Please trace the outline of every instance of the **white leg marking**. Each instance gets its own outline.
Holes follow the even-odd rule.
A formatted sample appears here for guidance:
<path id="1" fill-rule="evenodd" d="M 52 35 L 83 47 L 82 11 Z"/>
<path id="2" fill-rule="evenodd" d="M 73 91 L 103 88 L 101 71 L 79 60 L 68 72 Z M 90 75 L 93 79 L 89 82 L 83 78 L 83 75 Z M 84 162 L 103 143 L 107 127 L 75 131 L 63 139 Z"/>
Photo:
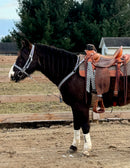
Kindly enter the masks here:
<path id="1" fill-rule="evenodd" d="M 87 155 L 88 157 L 89 153 L 90 149 L 91 151 L 92 145 L 90 135 L 90 133 L 82 135 L 84 136 L 84 143 L 83 154 Z"/>
<path id="2" fill-rule="evenodd" d="M 13 76 L 14 76 L 14 72 L 13 69 L 14 65 L 13 65 L 10 70 L 8 76 L 10 80 L 12 75 Z"/>
<path id="3" fill-rule="evenodd" d="M 74 136 L 72 145 L 77 147 L 80 143 L 80 130 L 74 130 Z"/>

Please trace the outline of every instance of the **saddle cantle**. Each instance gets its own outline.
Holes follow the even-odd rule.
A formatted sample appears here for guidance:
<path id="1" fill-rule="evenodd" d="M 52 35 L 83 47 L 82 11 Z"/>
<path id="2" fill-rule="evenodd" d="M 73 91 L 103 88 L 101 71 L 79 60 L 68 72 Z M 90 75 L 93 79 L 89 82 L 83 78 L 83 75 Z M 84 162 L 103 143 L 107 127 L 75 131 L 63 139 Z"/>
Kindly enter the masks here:
<path id="1" fill-rule="evenodd" d="M 91 62 L 93 71 L 95 71 L 95 81 L 97 97 L 98 97 L 94 105 L 93 110 L 93 111 L 97 113 L 101 113 L 105 112 L 105 109 L 102 96 L 103 94 L 108 92 L 109 91 L 110 83 L 110 77 L 115 77 L 116 79 L 115 83 L 114 96 L 118 96 L 119 80 L 120 76 L 126 76 L 126 74 L 124 74 L 124 69 L 126 69 L 126 67 L 121 71 L 122 68 L 121 67 L 126 65 L 129 61 L 130 59 L 130 55 L 122 55 L 123 50 L 122 49 L 122 45 L 114 54 L 113 56 L 104 56 L 98 53 L 94 50 L 85 50 L 86 54 L 87 55 L 80 55 L 80 60 L 84 59 L 85 60 L 84 62 L 86 63 L 82 63 L 79 68 L 79 72 L 80 76 L 85 77 L 87 82 L 87 66 L 88 62 Z M 99 104 L 100 109 L 98 111 L 97 108 Z"/>

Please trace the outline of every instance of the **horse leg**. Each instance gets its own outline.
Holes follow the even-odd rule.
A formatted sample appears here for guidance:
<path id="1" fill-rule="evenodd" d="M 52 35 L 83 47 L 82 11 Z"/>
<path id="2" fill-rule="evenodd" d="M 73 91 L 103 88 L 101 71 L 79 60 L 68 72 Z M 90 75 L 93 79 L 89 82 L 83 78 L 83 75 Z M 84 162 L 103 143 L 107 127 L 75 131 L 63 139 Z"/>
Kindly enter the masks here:
<path id="1" fill-rule="evenodd" d="M 89 152 L 92 148 L 91 138 L 90 137 L 90 133 L 86 133 L 88 134 L 83 134 L 84 138 L 84 143 L 83 154 L 89 156 Z"/>
<path id="2" fill-rule="evenodd" d="M 91 150 L 92 146 L 89 130 L 90 130 L 89 115 L 89 109 L 85 104 L 82 108 L 81 114 L 82 114 L 81 122 L 82 120 L 81 125 L 83 133 L 84 141 L 83 154 L 87 155 L 88 157 L 89 153 L 90 149 Z"/>
<path id="3" fill-rule="evenodd" d="M 73 113 L 74 127 L 74 136 L 72 144 L 70 147 L 70 152 L 76 152 L 77 150 L 77 148 L 80 142 L 80 128 L 82 128 L 84 140 L 83 154 L 88 155 L 89 155 L 89 151 L 91 150 L 92 146 L 89 130 L 90 130 L 89 115 L 89 107 L 85 104 L 75 103 L 75 104 L 72 108 Z"/>
<path id="4" fill-rule="evenodd" d="M 77 112 L 75 108 L 72 108 L 73 114 L 74 128 L 74 135 L 72 145 L 70 147 L 70 152 L 72 153 L 77 151 L 78 146 L 80 143 L 80 113 L 78 111 Z"/>

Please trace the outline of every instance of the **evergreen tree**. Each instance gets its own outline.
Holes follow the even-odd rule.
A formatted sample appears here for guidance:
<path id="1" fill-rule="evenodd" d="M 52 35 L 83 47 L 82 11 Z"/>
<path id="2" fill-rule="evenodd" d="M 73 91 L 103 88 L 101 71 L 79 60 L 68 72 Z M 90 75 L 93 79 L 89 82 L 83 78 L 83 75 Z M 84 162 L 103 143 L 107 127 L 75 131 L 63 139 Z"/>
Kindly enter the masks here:
<path id="1" fill-rule="evenodd" d="M 15 38 L 13 36 L 9 35 L 8 35 L 4 37 L 2 37 L 1 42 L 15 42 Z"/>
<path id="2" fill-rule="evenodd" d="M 96 22 L 96 20 L 94 20 L 92 6 L 92 2 L 90 1 L 83 1 L 83 3 L 81 4 L 78 3 L 74 5 L 70 12 L 71 24 L 72 25 L 71 36 L 72 42 L 76 44 L 75 45 L 72 49 L 72 50 L 77 51 L 83 51 L 85 48 L 87 43 L 92 43 L 96 45 L 96 48 L 99 41 L 100 33 L 100 31 Z"/>
<path id="3" fill-rule="evenodd" d="M 50 39 L 51 39 L 50 37 L 53 30 L 51 29 L 50 22 L 48 16 L 48 11 L 47 0 L 18 0 L 19 2 L 19 6 L 18 13 L 20 17 L 21 21 L 15 24 L 18 30 L 19 31 L 15 30 L 12 33 L 13 37 L 14 35 L 19 44 L 19 42 L 22 37 L 26 37 L 27 38 L 32 42 L 42 42 L 46 44 L 48 44 Z"/>
<path id="4" fill-rule="evenodd" d="M 87 43 L 92 43 L 98 48 L 99 43 L 102 37 L 110 36 L 130 36 L 130 0 L 83 0 L 79 1 L 75 0 L 18 0 L 19 4 L 18 14 L 19 14 L 21 21 L 16 23 L 17 30 L 12 31 L 12 35 L 17 39 L 18 43 L 23 36 L 27 38 L 32 42 L 38 42 L 51 45 L 73 51 L 80 51 L 80 52 L 84 50 Z"/>
<path id="5" fill-rule="evenodd" d="M 73 45 L 71 41 L 69 33 L 68 28 L 69 23 L 67 21 L 69 9 L 73 0 L 49 0 L 48 2 L 49 12 L 49 16 L 51 25 L 53 29 L 53 33 L 51 37 L 52 39 L 52 45 L 57 45 L 55 46 L 63 48 L 67 49 L 71 49 L 71 48 Z"/>
<path id="6" fill-rule="evenodd" d="M 106 0 L 93 0 L 93 5 L 92 5 L 94 16 L 94 17 L 99 25 L 101 32 L 101 36 L 121 36 L 128 36 L 128 33 L 130 37 L 129 30 L 128 26 L 130 25 L 130 0 L 110 0 L 112 1 Z M 128 30 L 125 30 L 126 29 Z"/>
<path id="7" fill-rule="evenodd" d="M 18 42 L 22 33 L 23 35 L 31 41 L 34 42 L 38 42 L 51 45 L 55 45 L 55 46 L 67 49 L 71 49 L 73 45 L 69 36 L 67 32 L 68 23 L 66 21 L 68 14 L 69 7 L 72 0 L 23 0 L 18 0 L 19 2 L 19 15 L 21 19 L 20 23 L 17 23 L 16 26 L 19 31 L 19 34 L 15 29 L 12 34 L 17 38 Z"/>

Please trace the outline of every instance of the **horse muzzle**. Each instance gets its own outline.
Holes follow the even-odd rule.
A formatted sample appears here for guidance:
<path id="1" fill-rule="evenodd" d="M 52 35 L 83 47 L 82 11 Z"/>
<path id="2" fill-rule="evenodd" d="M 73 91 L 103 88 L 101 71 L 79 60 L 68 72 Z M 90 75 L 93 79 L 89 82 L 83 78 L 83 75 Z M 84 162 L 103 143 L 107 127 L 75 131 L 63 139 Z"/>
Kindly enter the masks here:
<path id="1" fill-rule="evenodd" d="M 16 72 L 13 70 L 14 66 L 15 65 L 13 65 L 10 70 L 9 72 L 9 76 L 8 74 L 10 80 L 13 81 L 17 82 L 23 78 L 23 75 L 20 71 Z"/>

